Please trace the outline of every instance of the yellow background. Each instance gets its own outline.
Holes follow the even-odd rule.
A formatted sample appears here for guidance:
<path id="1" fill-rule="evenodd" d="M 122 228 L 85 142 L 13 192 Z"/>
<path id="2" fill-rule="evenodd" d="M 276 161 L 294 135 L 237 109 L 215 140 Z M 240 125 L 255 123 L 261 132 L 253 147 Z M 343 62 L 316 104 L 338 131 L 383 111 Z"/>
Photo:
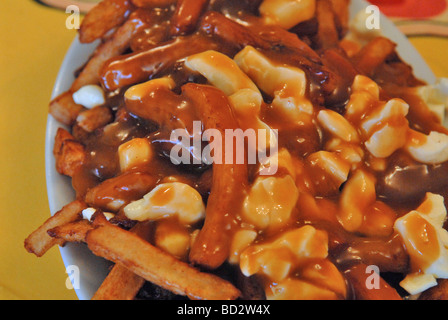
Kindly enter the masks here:
<path id="1" fill-rule="evenodd" d="M 77 299 L 75 292 L 66 288 L 66 273 L 58 249 L 54 248 L 42 258 L 37 258 L 24 250 L 23 241 L 29 233 L 42 223 L 49 215 L 46 190 L 44 158 L 45 132 L 47 116 L 47 108 L 56 76 L 67 50 L 75 35 L 75 31 L 66 29 L 65 22 L 68 16 L 65 12 L 43 6 L 31 0 L 0 0 L 0 183 L 0 299 Z M 416 38 L 411 40 L 426 60 L 437 76 L 448 77 L 448 61 L 445 56 L 448 51 L 448 39 L 434 38 Z"/>

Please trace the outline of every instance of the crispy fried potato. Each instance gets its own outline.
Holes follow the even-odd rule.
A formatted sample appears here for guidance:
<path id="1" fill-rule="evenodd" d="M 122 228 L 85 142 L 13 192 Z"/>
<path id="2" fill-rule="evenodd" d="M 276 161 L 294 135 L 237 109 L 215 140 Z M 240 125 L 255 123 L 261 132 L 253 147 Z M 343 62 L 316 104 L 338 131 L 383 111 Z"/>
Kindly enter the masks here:
<path id="1" fill-rule="evenodd" d="M 158 181 L 158 177 L 150 174 L 139 172 L 127 172 L 117 177 L 109 179 L 88 191 L 85 197 L 86 203 L 93 207 L 101 209 L 105 211 L 110 211 L 117 212 L 122 207 L 130 203 L 141 198 L 155 187 Z"/>
<path id="2" fill-rule="evenodd" d="M 87 236 L 87 243 L 89 248 L 93 253 L 106 259 L 122 265 L 141 277 L 176 294 L 187 296 L 191 299 L 214 300 L 227 300 L 236 299 L 240 294 L 239 290 L 235 288 L 232 284 L 214 275 L 201 272 L 185 263 L 180 261 L 169 254 L 153 246 L 149 243 L 136 235 L 132 233 L 115 226 L 108 225 L 106 226 L 101 226 L 96 229 L 89 232 Z"/>
<path id="3" fill-rule="evenodd" d="M 217 44 L 204 36 L 194 34 L 192 35 L 178 38 L 163 45 L 146 51 L 133 53 L 109 60 L 102 72 L 102 83 L 105 88 L 111 91 L 145 81 L 151 78 L 173 66 L 178 60 L 197 53 L 208 50 L 213 50 L 217 48 Z"/>
<path id="4" fill-rule="evenodd" d="M 87 232 L 93 229 L 93 227 L 89 221 L 85 220 L 82 220 L 74 222 L 68 223 L 51 229 L 47 232 L 52 238 L 56 238 L 61 239 L 65 242 L 85 242 L 85 238 L 87 234 Z"/>
<path id="5" fill-rule="evenodd" d="M 63 128 L 58 128 L 57 132 L 56 133 L 54 141 L 53 154 L 55 156 L 60 153 L 63 143 L 68 140 L 76 140 L 72 134 L 70 132 Z"/>
<path id="6" fill-rule="evenodd" d="M 228 258 L 230 245 L 232 222 L 238 203 L 242 203 L 244 191 L 248 184 L 248 171 L 247 164 L 236 164 L 236 160 L 231 164 L 225 164 L 224 160 L 213 165 L 213 180 L 212 189 L 207 203 L 205 223 L 193 245 L 190 254 L 190 261 L 197 264 L 213 269 L 219 267 Z M 225 137 L 225 129 L 238 129 L 238 123 L 233 113 L 231 105 L 223 92 L 213 87 L 190 83 L 182 87 L 182 93 L 194 103 L 197 113 L 201 115 L 205 129 L 212 128 L 219 130 Z M 236 194 L 235 190 L 240 190 Z"/>
<path id="7" fill-rule="evenodd" d="M 330 0 L 337 24 L 341 36 L 344 36 L 348 30 L 349 26 L 349 10 L 350 0 Z"/>
<path id="8" fill-rule="evenodd" d="M 65 125 L 70 126 L 74 124 L 79 113 L 86 109 L 82 106 L 77 104 L 73 101 L 72 91 L 67 91 L 58 96 L 50 102 L 49 109 L 49 113 L 59 122 Z"/>
<path id="9" fill-rule="evenodd" d="M 115 264 L 112 268 L 108 275 L 100 287 L 96 292 L 92 298 L 92 300 L 133 300 L 146 281 L 146 280 L 128 269 L 120 264 Z"/>
<path id="10" fill-rule="evenodd" d="M 55 245 L 60 245 L 64 243 L 64 240 L 50 237 L 50 236 L 47 232 L 51 229 L 80 219 L 80 212 L 87 207 L 84 202 L 77 200 L 65 206 L 53 216 L 26 238 L 24 245 L 28 252 L 33 253 L 39 257 L 43 256 L 49 249 Z"/>
<path id="11" fill-rule="evenodd" d="M 196 27 L 198 23 L 200 16 L 205 8 L 208 4 L 210 0 L 179 0 L 174 14 L 171 21 L 171 33 L 173 36 L 184 35 L 192 32 Z"/>
<path id="12" fill-rule="evenodd" d="M 371 76 L 378 67 L 385 62 L 386 59 L 395 52 L 396 44 L 390 40 L 386 38 L 382 37 L 377 37 L 372 40 L 359 51 L 353 58 L 355 65 L 359 71 L 368 76 Z"/>
<path id="13" fill-rule="evenodd" d="M 92 300 L 133 300 L 141 288 L 144 284 L 146 280 L 120 264 L 115 264 L 106 278 L 100 287 L 92 298 Z M 145 240 L 148 241 L 152 234 L 152 225 L 148 221 L 143 223 L 139 223 L 131 229 L 131 232 Z M 98 219 L 93 220 L 97 221 Z"/>
<path id="14" fill-rule="evenodd" d="M 138 7 L 148 8 L 161 7 L 167 7 L 171 5 L 176 3 L 177 0 L 131 0 L 134 5 Z"/>
<path id="15" fill-rule="evenodd" d="M 73 177 L 76 172 L 82 165 L 85 159 L 86 155 L 85 148 L 82 144 L 77 141 L 73 140 L 67 140 L 63 141 L 59 150 L 55 155 L 56 165 L 56 169 L 60 174 L 68 176 Z"/>
<path id="16" fill-rule="evenodd" d="M 123 53 L 129 47 L 131 40 L 133 34 L 145 25 L 138 18 L 139 12 L 138 10 L 132 13 L 128 20 L 116 30 L 116 32 L 105 42 L 98 47 L 71 86 L 71 92 L 75 92 L 86 85 L 97 84 L 100 82 L 100 78 L 101 70 L 106 61 Z"/>
<path id="17" fill-rule="evenodd" d="M 356 300 L 402 300 L 401 296 L 397 293 L 398 292 L 380 277 L 380 289 L 370 289 L 366 287 L 367 278 L 372 274 L 366 273 L 367 265 L 362 264 L 358 264 L 350 268 L 344 273 L 346 277 L 352 285 L 353 293 Z"/>
<path id="18" fill-rule="evenodd" d="M 111 111 L 108 107 L 104 106 L 99 106 L 94 108 L 86 110 L 80 113 L 77 118 L 77 123 L 81 128 L 89 133 L 94 131 L 99 128 L 101 128 L 113 121 L 113 115 Z"/>
<path id="19" fill-rule="evenodd" d="M 316 6 L 316 15 L 318 23 L 318 28 L 316 38 L 316 42 L 320 50 L 321 49 L 326 49 L 333 48 L 338 46 L 339 39 L 339 35 L 336 27 L 335 20 L 335 15 L 333 11 L 331 2 L 328 0 L 318 0 Z"/>
<path id="20" fill-rule="evenodd" d="M 419 296 L 418 300 L 448 300 L 448 279 L 439 279 L 438 281 L 438 285 L 429 289 L 424 292 Z"/>
<path id="21" fill-rule="evenodd" d="M 82 22 L 79 32 L 79 39 L 81 43 L 90 43 L 101 38 L 110 30 L 120 25 L 125 21 L 133 7 L 133 6 L 130 0 L 104 0 L 99 3 L 88 12 Z"/>

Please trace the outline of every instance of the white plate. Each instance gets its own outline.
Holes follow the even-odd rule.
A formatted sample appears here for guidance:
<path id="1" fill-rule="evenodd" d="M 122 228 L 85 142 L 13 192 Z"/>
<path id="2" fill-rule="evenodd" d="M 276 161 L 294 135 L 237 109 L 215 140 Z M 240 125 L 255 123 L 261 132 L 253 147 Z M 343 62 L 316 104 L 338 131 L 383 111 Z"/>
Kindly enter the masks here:
<path id="1" fill-rule="evenodd" d="M 65 10 L 68 6 L 74 5 L 78 7 L 81 12 L 86 13 L 92 9 L 96 4 L 100 2 L 100 0 L 39 0 L 43 3 L 47 5 L 51 6 Z"/>
<path id="2" fill-rule="evenodd" d="M 79 288 L 75 288 L 77 294 L 80 300 L 89 300 L 107 275 L 110 264 L 104 260 L 95 256 L 87 249 L 85 245 L 78 245 L 70 244 L 65 247 L 60 249 L 65 266 L 75 266 L 79 268 L 80 274 Z M 48 119 L 46 135 L 46 167 L 47 189 L 50 208 L 52 215 L 66 204 L 72 201 L 75 195 L 69 179 L 58 174 L 55 169 L 55 162 L 52 151 L 54 143 L 54 137 L 57 130 L 61 125 L 49 115 Z M 383 34 L 398 44 L 397 50 L 402 58 L 414 67 L 414 71 L 417 77 L 431 84 L 435 82 L 436 78 L 431 70 L 416 50 L 410 43 L 406 37 L 397 29 L 393 23 L 386 18 L 382 16 L 381 25 Z M 85 45 L 79 43 L 78 38 L 76 38 L 68 51 L 57 78 L 53 92 L 53 98 L 67 90 L 68 90 L 74 79 L 73 75 L 75 70 L 84 64 L 96 46 L 96 44 Z M 361 10 L 364 10 L 368 4 L 362 0 L 352 0 L 351 11 L 352 16 Z"/>

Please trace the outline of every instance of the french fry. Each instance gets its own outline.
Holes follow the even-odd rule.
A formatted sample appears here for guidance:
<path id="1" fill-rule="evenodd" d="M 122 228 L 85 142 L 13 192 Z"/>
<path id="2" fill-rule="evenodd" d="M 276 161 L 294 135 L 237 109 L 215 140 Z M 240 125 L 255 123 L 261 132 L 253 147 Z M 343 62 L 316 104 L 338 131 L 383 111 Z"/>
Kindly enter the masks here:
<path id="1" fill-rule="evenodd" d="M 179 0 L 174 14 L 171 21 L 171 33 L 173 36 L 184 35 L 192 32 L 196 27 L 200 17 L 204 9 L 208 4 L 210 0 Z"/>
<path id="2" fill-rule="evenodd" d="M 366 271 L 368 266 L 363 264 L 359 264 L 350 268 L 344 273 L 345 275 L 352 285 L 353 293 L 356 300 L 403 300 L 396 290 L 389 285 L 386 281 L 380 277 L 379 282 L 380 288 L 369 289 L 366 284 L 368 283 L 367 278 L 372 274 L 366 273 Z"/>
<path id="3" fill-rule="evenodd" d="M 110 211 L 117 212 L 122 207 L 130 203 L 141 198 L 155 187 L 158 181 L 158 177 L 151 174 L 131 171 L 114 178 L 108 179 L 97 186 L 88 190 L 85 199 L 86 203 L 93 207 L 101 209 L 105 211 Z"/>
<path id="4" fill-rule="evenodd" d="M 438 285 L 429 289 L 424 292 L 419 296 L 418 300 L 448 300 L 448 279 L 441 279 L 439 280 L 438 281 Z"/>
<path id="5" fill-rule="evenodd" d="M 134 5 L 138 7 L 148 8 L 161 7 L 167 7 L 171 5 L 176 3 L 177 0 L 131 0 Z"/>
<path id="6" fill-rule="evenodd" d="M 241 294 L 232 284 L 218 277 L 211 274 L 201 272 L 185 263 L 180 261 L 169 254 L 153 246 L 149 243 L 136 235 L 132 233 L 115 226 L 110 225 L 108 226 L 102 226 L 89 232 L 87 236 L 87 243 L 89 248 L 93 253 L 106 259 L 122 265 L 141 277 L 176 294 L 187 296 L 191 299 L 214 300 L 228 300 L 235 299 Z"/>
<path id="7" fill-rule="evenodd" d="M 339 31 L 342 37 L 343 36 L 344 36 L 348 30 L 349 26 L 349 8 L 350 0 L 330 0 L 332 7 L 337 23 Z"/>
<path id="8" fill-rule="evenodd" d="M 92 300 L 133 300 L 141 288 L 144 284 L 146 280 L 120 264 L 115 264 L 106 278 L 96 292 L 92 298 Z M 149 242 L 149 239 L 152 234 L 152 227 L 150 223 L 139 223 L 129 231 Z"/>
<path id="9" fill-rule="evenodd" d="M 113 115 L 111 111 L 108 107 L 104 106 L 99 106 L 94 108 L 86 110 L 80 113 L 77 118 L 77 123 L 81 128 L 90 133 L 94 131 L 99 128 L 101 128 L 113 121 Z"/>
<path id="10" fill-rule="evenodd" d="M 339 35 L 335 23 L 335 16 L 333 11 L 331 2 L 328 0 L 318 0 L 316 6 L 316 15 L 318 23 L 318 28 L 316 38 L 316 42 L 320 50 L 321 49 L 326 49 L 333 48 L 338 46 L 339 39 Z"/>
<path id="11" fill-rule="evenodd" d="M 88 12 L 84 18 L 80 27 L 79 34 L 79 39 L 81 43 L 90 43 L 102 37 L 110 30 L 120 25 L 125 21 L 133 7 L 130 0 L 104 0 L 99 3 Z"/>
<path id="12" fill-rule="evenodd" d="M 34 254 L 39 257 L 43 256 L 47 251 L 55 245 L 60 245 L 64 243 L 64 240 L 50 237 L 47 232 L 51 229 L 80 219 L 80 212 L 87 207 L 84 202 L 77 200 L 65 206 L 52 217 L 46 220 L 47 221 L 26 238 L 24 245 L 27 251 Z"/>
<path id="13" fill-rule="evenodd" d="M 61 239 L 65 242 L 85 242 L 85 238 L 88 232 L 93 229 L 93 228 L 90 222 L 86 220 L 82 220 L 74 222 L 68 223 L 48 230 L 48 234 L 53 238 Z"/>
<path id="14" fill-rule="evenodd" d="M 76 172 L 82 165 L 85 159 L 86 155 L 85 148 L 82 144 L 77 141 L 73 140 L 67 140 L 63 141 L 59 150 L 55 155 L 56 165 L 56 169 L 60 174 L 68 176 L 73 177 Z"/>
<path id="15" fill-rule="evenodd" d="M 270 48 L 272 44 L 257 35 L 244 26 L 228 18 L 220 13 L 211 11 L 205 14 L 201 19 L 199 26 L 203 33 L 210 36 L 215 36 L 226 43 L 226 45 L 232 48 L 235 52 L 239 51 L 248 45 L 258 48 Z"/>
<path id="16" fill-rule="evenodd" d="M 248 183 L 248 173 L 247 164 L 236 164 L 236 160 L 231 164 L 225 164 L 225 160 L 219 164 L 213 163 L 213 182 L 211 192 L 207 202 L 205 223 L 194 243 L 190 252 L 190 261 L 197 264 L 213 269 L 219 267 L 228 257 L 230 250 L 230 242 L 231 234 L 232 222 L 236 208 L 236 204 L 241 203 L 244 191 Z M 219 130 L 224 137 L 226 129 L 235 129 L 239 127 L 227 98 L 221 91 L 213 87 L 189 83 L 182 87 L 182 93 L 193 102 L 197 113 L 201 115 L 205 129 L 212 128 Z M 236 194 L 235 190 L 240 190 Z"/>
<path id="17" fill-rule="evenodd" d="M 56 155 L 55 156 L 60 153 L 64 142 L 68 140 L 76 140 L 72 134 L 65 129 L 63 128 L 58 128 L 58 130 L 56 132 L 55 138 L 54 140 L 53 155 Z"/>
<path id="18" fill-rule="evenodd" d="M 377 67 L 384 63 L 388 56 L 392 55 L 395 52 L 396 44 L 390 40 L 386 38 L 382 37 L 377 37 L 372 40 L 366 45 L 354 56 L 352 60 L 359 71 L 366 75 L 371 76 Z"/>
<path id="19" fill-rule="evenodd" d="M 59 122 L 65 125 L 70 126 L 74 124 L 79 113 L 86 109 L 83 106 L 76 104 L 73 100 L 71 91 L 67 91 L 58 96 L 50 102 L 49 109 L 49 113 Z"/>
<path id="20" fill-rule="evenodd" d="M 139 291 L 146 281 L 146 280 L 141 277 L 120 264 L 115 264 L 112 268 L 108 275 L 101 285 L 92 298 L 92 300 L 133 300 Z"/>
<path id="21" fill-rule="evenodd" d="M 134 53 L 118 57 L 109 61 L 102 72 L 102 83 L 104 87 L 111 91 L 140 82 L 147 80 L 164 71 L 173 66 L 178 60 L 193 54 L 208 50 L 212 50 L 217 48 L 217 44 L 203 36 L 195 35 L 180 37 L 175 40 L 155 48 L 146 51 Z"/>
<path id="22" fill-rule="evenodd" d="M 106 61 L 123 53 L 129 47 L 132 35 L 145 25 L 139 18 L 140 12 L 137 10 L 131 14 L 128 20 L 116 30 L 116 32 L 105 42 L 98 47 L 71 86 L 71 92 L 75 92 L 86 85 L 93 84 L 98 84 L 100 81 L 101 70 Z"/>

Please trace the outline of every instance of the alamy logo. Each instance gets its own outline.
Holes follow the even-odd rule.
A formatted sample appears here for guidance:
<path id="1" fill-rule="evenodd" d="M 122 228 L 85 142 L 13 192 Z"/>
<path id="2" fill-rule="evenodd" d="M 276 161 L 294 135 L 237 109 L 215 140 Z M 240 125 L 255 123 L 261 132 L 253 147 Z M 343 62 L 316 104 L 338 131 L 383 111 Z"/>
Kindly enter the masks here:
<path id="1" fill-rule="evenodd" d="M 372 289 L 376 289 L 376 290 L 380 289 L 380 272 L 379 267 L 374 265 L 371 265 L 366 267 L 366 274 L 371 274 L 366 278 L 366 282 L 365 284 L 367 289 L 372 290 Z"/>
<path id="2" fill-rule="evenodd" d="M 366 7 L 366 11 L 365 11 L 367 16 L 366 21 L 366 28 L 369 30 L 379 30 L 380 28 L 380 16 L 381 18 L 379 6 L 374 5 L 370 5 Z"/>
<path id="3" fill-rule="evenodd" d="M 66 272 L 68 276 L 66 280 L 66 288 L 70 290 L 76 289 L 76 290 L 80 288 L 80 272 L 79 267 L 74 265 L 71 265 L 66 268 Z"/>
<path id="4" fill-rule="evenodd" d="M 278 130 L 256 129 L 248 129 L 244 131 L 241 129 L 226 129 L 223 136 L 222 132 L 217 129 L 212 129 L 202 130 L 202 122 L 194 120 L 192 136 L 186 129 L 177 129 L 172 131 L 170 140 L 174 145 L 170 153 L 170 157 L 173 164 L 177 165 L 184 164 L 186 165 L 203 163 L 208 165 L 215 164 L 263 164 L 262 168 L 259 173 L 261 175 L 273 175 L 277 172 L 278 166 Z M 204 148 L 203 146 L 204 141 L 208 143 Z"/>
<path id="5" fill-rule="evenodd" d="M 71 15 L 66 19 L 66 28 L 70 30 L 73 29 L 79 29 L 80 27 L 80 10 L 78 6 L 74 5 L 68 5 L 66 9 L 66 13 Z"/>

